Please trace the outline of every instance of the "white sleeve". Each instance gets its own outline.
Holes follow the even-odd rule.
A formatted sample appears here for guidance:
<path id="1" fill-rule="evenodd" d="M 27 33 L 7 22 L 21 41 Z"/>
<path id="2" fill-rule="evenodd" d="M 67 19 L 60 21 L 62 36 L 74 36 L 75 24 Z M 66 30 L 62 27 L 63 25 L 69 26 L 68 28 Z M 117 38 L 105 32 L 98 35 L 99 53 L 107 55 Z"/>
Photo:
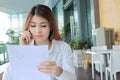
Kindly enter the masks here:
<path id="1" fill-rule="evenodd" d="M 10 74 L 10 66 L 8 66 L 6 70 L 3 74 L 2 80 L 12 80 L 12 78 Z"/>
<path id="2" fill-rule="evenodd" d="M 61 52 L 63 52 L 63 56 L 62 67 L 63 71 L 61 75 L 59 77 L 55 77 L 59 80 L 77 80 L 76 77 L 75 71 L 75 67 L 73 62 L 73 58 L 72 51 L 69 45 L 68 44 L 63 47 L 63 51 Z"/>

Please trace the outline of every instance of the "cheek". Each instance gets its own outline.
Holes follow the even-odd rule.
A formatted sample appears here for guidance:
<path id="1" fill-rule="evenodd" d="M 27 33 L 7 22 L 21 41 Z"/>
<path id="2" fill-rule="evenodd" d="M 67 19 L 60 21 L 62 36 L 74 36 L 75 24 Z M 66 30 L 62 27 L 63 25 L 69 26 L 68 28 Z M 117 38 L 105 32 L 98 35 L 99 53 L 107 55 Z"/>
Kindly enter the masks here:
<path id="1" fill-rule="evenodd" d="M 50 30 L 47 30 L 46 33 L 49 37 L 50 34 Z"/>
<path id="2" fill-rule="evenodd" d="M 31 30 L 31 34 L 34 35 L 35 33 L 35 31 L 33 30 Z"/>
<path id="3" fill-rule="evenodd" d="M 50 28 L 47 28 L 46 31 L 46 32 L 49 36 L 50 32 Z"/>
<path id="4" fill-rule="evenodd" d="M 32 37 L 34 37 L 35 33 L 34 29 L 33 31 L 32 29 L 31 32 Z"/>

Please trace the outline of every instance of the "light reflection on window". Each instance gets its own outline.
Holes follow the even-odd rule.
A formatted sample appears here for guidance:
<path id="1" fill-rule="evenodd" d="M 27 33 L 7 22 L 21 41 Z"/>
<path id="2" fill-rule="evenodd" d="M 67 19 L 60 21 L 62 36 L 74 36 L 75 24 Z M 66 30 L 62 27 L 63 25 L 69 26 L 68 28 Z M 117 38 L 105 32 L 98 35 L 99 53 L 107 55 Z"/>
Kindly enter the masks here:
<path id="1" fill-rule="evenodd" d="M 19 14 L 15 13 L 17 14 L 13 13 L 15 14 L 10 14 L 3 12 L 0 11 L 0 43 L 3 42 L 1 43 L 5 43 L 9 41 L 9 39 L 7 35 L 6 34 L 6 33 L 9 28 L 15 31 L 15 33 L 20 33 L 23 29 L 24 24 L 27 14 L 27 13 L 28 12 Z"/>
<path id="2" fill-rule="evenodd" d="M 8 36 L 6 34 L 6 30 L 7 32 L 8 28 L 10 28 L 10 15 L 6 13 L 2 12 L 0 12 L 0 42 L 7 42 L 8 40 Z"/>

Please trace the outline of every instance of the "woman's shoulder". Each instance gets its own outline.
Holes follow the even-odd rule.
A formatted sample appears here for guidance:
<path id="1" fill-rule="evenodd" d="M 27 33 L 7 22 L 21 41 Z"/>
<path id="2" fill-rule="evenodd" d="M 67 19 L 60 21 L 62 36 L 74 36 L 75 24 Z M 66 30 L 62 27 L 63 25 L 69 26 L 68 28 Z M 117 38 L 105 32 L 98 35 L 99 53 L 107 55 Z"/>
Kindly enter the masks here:
<path id="1" fill-rule="evenodd" d="M 55 40 L 53 41 L 54 43 L 54 47 L 53 45 L 54 50 L 56 50 L 60 52 L 66 54 L 64 53 L 68 54 L 71 54 L 72 52 L 72 50 L 70 46 L 67 42 Z"/>
<path id="2" fill-rule="evenodd" d="M 68 46 L 70 45 L 66 42 L 59 40 L 53 40 L 53 44 L 61 47 Z"/>

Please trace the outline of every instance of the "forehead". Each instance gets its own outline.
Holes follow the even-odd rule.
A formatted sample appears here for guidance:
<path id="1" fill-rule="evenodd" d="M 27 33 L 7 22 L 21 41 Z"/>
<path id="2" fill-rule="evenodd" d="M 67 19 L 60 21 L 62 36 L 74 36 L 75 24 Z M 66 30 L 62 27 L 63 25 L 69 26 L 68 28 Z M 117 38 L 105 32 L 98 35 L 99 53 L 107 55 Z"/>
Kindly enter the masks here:
<path id="1" fill-rule="evenodd" d="M 35 15 L 35 17 L 34 15 L 31 19 L 31 22 L 47 22 L 49 21 L 45 18 L 44 17 Z"/>

